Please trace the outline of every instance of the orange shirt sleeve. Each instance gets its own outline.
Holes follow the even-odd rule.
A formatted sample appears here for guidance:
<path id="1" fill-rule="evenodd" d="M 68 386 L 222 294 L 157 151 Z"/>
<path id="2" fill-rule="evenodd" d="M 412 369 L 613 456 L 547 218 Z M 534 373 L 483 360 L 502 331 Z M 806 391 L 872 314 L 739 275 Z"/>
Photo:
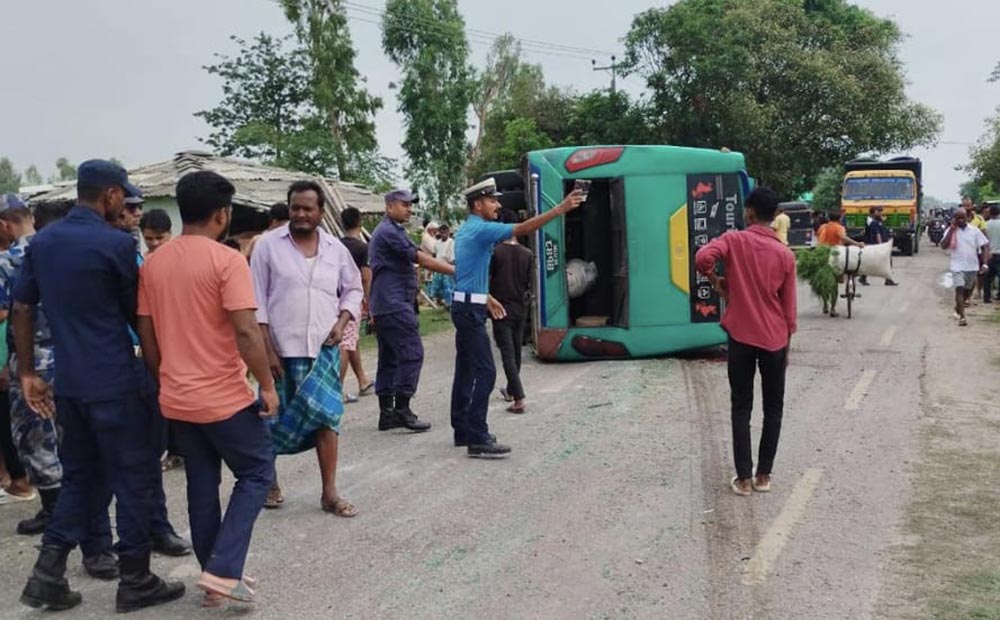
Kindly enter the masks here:
<path id="1" fill-rule="evenodd" d="M 230 312 L 240 310 L 255 310 L 257 307 L 250 268 L 244 256 L 234 250 L 226 248 L 224 266 L 220 279 L 220 288 L 223 308 Z"/>

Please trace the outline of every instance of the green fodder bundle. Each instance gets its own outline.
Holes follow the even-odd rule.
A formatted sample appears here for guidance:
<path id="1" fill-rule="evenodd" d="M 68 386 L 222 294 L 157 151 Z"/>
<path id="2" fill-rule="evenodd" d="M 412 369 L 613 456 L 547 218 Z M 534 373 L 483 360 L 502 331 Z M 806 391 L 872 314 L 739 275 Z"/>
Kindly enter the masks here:
<path id="1" fill-rule="evenodd" d="M 798 277 L 809 285 L 814 294 L 825 300 L 835 299 L 838 293 L 838 276 L 830 264 L 831 251 L 836 249 L 826 246 L 818 246 L 813 248 L 799 249 L 795 251 Z"/>

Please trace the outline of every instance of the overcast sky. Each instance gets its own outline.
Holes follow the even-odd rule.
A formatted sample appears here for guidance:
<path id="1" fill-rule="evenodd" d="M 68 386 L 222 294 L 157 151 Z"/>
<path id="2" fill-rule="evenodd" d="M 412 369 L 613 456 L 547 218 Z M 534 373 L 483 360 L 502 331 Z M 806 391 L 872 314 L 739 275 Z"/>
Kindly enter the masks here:
<path id="1" fill-rule="evenodd" d="M 6 79 L 0 95 L 0 154 L 10 157 L 21 171 L 34 162 L 46 177 L 53 172 L 55 159 L 64 155 L 75 163 L 92 156 L 117 157 L 132 166 L 164 160 L 180 149 L 199 148 L 198 137 L 207 135 L 207 127 L 191 113 L 213 106 L 220 99 L 220 83 L 202 70 L 216 52 L 233 53 L 230 33 L 248 38 L 262 30 L 278 35 L 291 31 L 275 1 L 259 0 L 0 0 L 3 35 L 0 39 L 0 74 Z M 953 0 L 949 2 L 901 0 L 857 0 L 876 14 L 894 17 L 908 37 L 901 50 L 913 98 L 937 109 L 946 117 L 940 146 L 911 153 L 925 159 L 926 192 L 944 199 L 955 199 L 964 174 L 954 169 L 967 161 L 968 144 L 981 135 L 984 121 L 1000 102 L 1000 85 L 985 82 L 1000 57 L 1000 47 L 995 44 L 1000 5 L 996 0 Z M 567 55 L 528 53 L 527 59 L 543 64 L 547 80 L 583 91 L 608 85 L 608 75 L 591 70 L 590 56 L 606 62 L 608 52 L 621 52 L 620 39 L 627 31 L 633 15 L 657 4 L 646 0 L 506 0 L 502 2 L 458 0 L 469 30 L 488 33 L 513 32 L 517 37 L 595 50 L 595 54 Z M 401 124 L 389 86 L 399 75 L 380 50 L 380 30 L 363 7 L 382 8 L 383 0 L 352 0 L 352 33 L 358 54 L 357 65 L 372 91 L 383 96 L 387 105 L 377 120 L 380 143 L 385 155 L 400 158 Z M 482 64 L 488 44 L 484 34 L 471 41 L 475 63 Z M 621 84 L 634 95 L 642 92 L 641 79 L 629 78 Z"/>

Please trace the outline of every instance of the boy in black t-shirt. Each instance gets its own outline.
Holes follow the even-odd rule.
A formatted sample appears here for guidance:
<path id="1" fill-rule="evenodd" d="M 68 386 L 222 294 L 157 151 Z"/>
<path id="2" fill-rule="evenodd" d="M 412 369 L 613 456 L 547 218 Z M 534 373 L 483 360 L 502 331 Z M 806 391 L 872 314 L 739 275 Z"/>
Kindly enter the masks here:
<path id="1" fill-rule="evenodd" d="M 369 265 L 368 246 L 362 238 L 361 215 L 358 209 L 349 206 L 341 212 L 341 221 L 346 233 L 340 240 L 348 249 L 361 274 L 364 292 L 361 313 L 363 318 L 367 317 L 369 294 L 372 277 L 372 273 Z M 359 384 L 359 396 L 369 396 L 373 391 L 374 385 L 365 372 L 358 347 L 359 337 L 359 321 L 352 320 L 345 329 L 343 340 L 340 345 L 341 355 L 340 373 L 341 377 L 341 385 L 346 387 L 345 380 L 349 366 L 353 369 Z M 345 402 L 356 402 L 358 397 L 348 394 L 345 387 L 344 392 Z"/>

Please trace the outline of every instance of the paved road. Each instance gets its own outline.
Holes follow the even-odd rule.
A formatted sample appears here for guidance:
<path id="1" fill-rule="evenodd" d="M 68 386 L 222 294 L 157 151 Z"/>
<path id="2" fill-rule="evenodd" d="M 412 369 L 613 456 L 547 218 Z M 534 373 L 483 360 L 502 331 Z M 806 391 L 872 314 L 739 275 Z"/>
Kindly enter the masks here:
<path id="1" fill-rule="evenodd" d="M 350 407 L 343 423 L 341 489 L 363 512 L 357 519 L 343 520 L 319 512 L 319 480 L 312 454 L 280 458 L 279 469 L 287 500 L 283 509 L 261 515 L 247 569 L 258 578 L 261 603 L 254 609 L 202 610 L 194 593 L 170 607 L 134 614 L 134 618 L 215 617 L 297 618 L 535 618 L 548 620 L 590 618 L 872 618 L 880 585 L 880 552 L 895 541 L 908 490 L 908 468 L 919 411 L 924 340 L 919 331 L 941 324 L 935 281 L 944 259 L 926 252 L 913 259 L 895 259 L 900 288 L 867 287 L 853 320 L 826 318 L 806 290 L 800 290 L 800 327 L 791 356 L 785 425 L 772 494 L 739 499 L 728 491 L 731 462 L 725 365 L 715 358 L 562 365 L 526 364 L 530 413 L 512 417 L 497 400 L 490 415 L 494 432 L 515 448 L 512 458 L 498 463 L 471 460 L 451 445 L 447 413 L 452 365 L 449 334 L 427 341 L 428 360 L 416 409 L 436 427 L 425 435 L 377 433 L 374 400 Z M 4 508 L 0 539 L 0 618 L 38 618 L 15 602 L 33 560 L 35 540 L 12 535 L 13 521 L 30 513 L 29 507 Z M 113 604 L 114 588 L 83 577 L 78 556 L 71 558 L 71 581 L 84 592 L 85 605 L 60 617 L 75 619 L 106 618 Z M 171 513 L 182 531 L 186 529 L 182 472 L 167 474 Z M 198 571 L 193 560 L 155 559 L 157 570 L 192 583 Z"/>

